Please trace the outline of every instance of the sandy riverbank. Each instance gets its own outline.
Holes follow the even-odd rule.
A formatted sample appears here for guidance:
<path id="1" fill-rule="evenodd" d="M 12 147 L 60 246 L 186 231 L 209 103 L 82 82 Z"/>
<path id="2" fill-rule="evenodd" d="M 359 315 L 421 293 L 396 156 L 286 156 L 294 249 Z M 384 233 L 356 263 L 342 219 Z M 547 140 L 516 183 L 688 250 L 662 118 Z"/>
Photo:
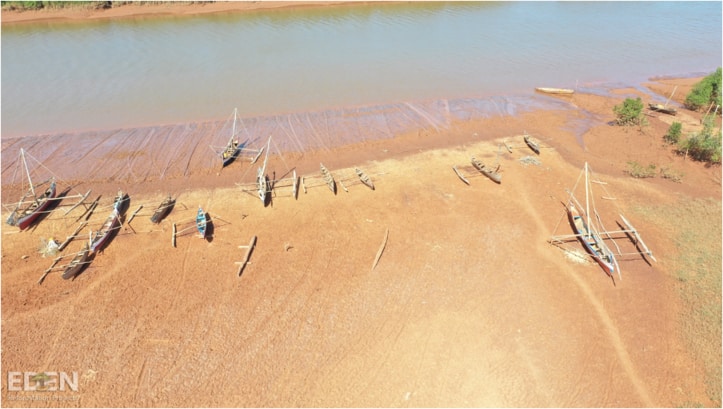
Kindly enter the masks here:
<path id="1" fill-rule="evenodd" d="M 222 13 L 239 13 L 273 9 L 326 6 L 341 6 L 347 4 L 358 4 L 364 2 L 324 1 L 317 2 L 311 1 L 221 1 L 209 3 L 178 2 L 170 1 L 162 4 L 129 4 L 117 5 L 108 9 L 98 9 L 75 7 L 59 9 L 47 9 L 23 11 L 10 10 L 2 12 L 2 23 L 16 24 L 49 21 L 82 21 L 104 19 L 137 18 L 167 16 L 189 16 Z"/>
<path id="2" fill-rule="evenodd" d="M 269 174 L 282 175 L 292 168 L 311 176 L 322 161 L 339 178 L 347 178 L 348 191 L 331 192 L 309 179 L 309 189 L 296 200 L 280 185 L 271 206 L 263 208 L 257 198 L 233 185 L 245 174 L 252 178 L 256 167 L 240 160 L 217 174 L 191 167 L 188 175 L 159 180 L 134 181 L 132 167 L 164 156 L 160 146 L 136 162 L 116 151 L 100 161 L 115 176 L 78 187 L 104 196 L 90 226 L 96 230 L 106 215 L 112 194 L 119 186 L 131 194 L 131 210 L 146 206 L 75 281 L 63 281 L 56 271 L 39 286 L 36 281 L 51 261 L 36 253 L 41 237 L 70 235 L 78 209 L 65 218 L 57 211 L 32 230 L 19 233 L 5 225 L 2 230 L 2 365 L 6 370 L 78 371 L 79 389 L 70 401 L 31 401 L 33 406 L 638 406 L 712 405 L 707 393 L 704 366 L 689 350 L 681 332 L 683 308 L 674 271 L 681 257 L 674 237 L 653 209 L 695 202 L 721 207 L 721 167 L 706 167 L 678 156 L 661 142 L 669 119 L 652 113 L 644 133 L 607 125 L 614 105 L 636 90 L 616 90 L 620 98 L 575 94 L 569 101 L 580 110 L 541 111 L 451 124 L 448 128 L 415 130 L 398 137 L 269 158 Z M 615 287 L 596 264 L 575 262 L 546 241 L 552 234 L 569 234 L 561 202 L 577 178 L 584 162 L 588 162 L 615 201 L 596 198 L 601 215 L 611 229 L 621 212 L 637 227 L 659 260 L 651 265 L 638 256 L 622 262 L 622 278 Z M 499 166 L 504 178 L 499 186 L 482 177 L 470 178 L 471 186 L 464 185 L 450 168 L 468 165 L 470 155 Z M 214 220 L 213 238 L 204 242 L 188 232 L 171 248 L 171 225 L 188 226 L 200 204 Z M 682 184 L 661 178 L 633 179 L 624 173 L 629 161 L 668 166 L 684 175 Z M 149 212 L 170 191 L 178 195 L 178 206 L 159 227 L 148 222 Z M 519 136 L 524 129 L 542 142 L 541 165 L 525 165 L 520 159 L 533 155 Z M 679 96 L 692 80 L 664 80 L 648 86 L 667 97 L 677 84 Z M 4 379 L 2 394 L 4 406 L 28 406 L 22 400 L 39 392 L 9 392 Z M 259 238 L 250 263 L 239 278 L 236 265 L 252 235 Z M 353 182 L 353 166 L 360 166 L 373 177 L 376 191 Z M 675 118 L 693 130 L 701 115 L 684 110 Z M 376 269 L 370 268 L 387 229 L 390 237 Z M 574 122 L 594 120 L 579 144 Z M 713 334 L 710 342 L 720 351 L 720 336 Z M 55 149 L 55 164 L 68 152 Z M 78 239 L 70 244 L 69 252 L 81 247 Z M 631 250 L 630 241 L 620 240 L 623 250 Z M 720 230 L 720 213 L 711 220 Z"/>

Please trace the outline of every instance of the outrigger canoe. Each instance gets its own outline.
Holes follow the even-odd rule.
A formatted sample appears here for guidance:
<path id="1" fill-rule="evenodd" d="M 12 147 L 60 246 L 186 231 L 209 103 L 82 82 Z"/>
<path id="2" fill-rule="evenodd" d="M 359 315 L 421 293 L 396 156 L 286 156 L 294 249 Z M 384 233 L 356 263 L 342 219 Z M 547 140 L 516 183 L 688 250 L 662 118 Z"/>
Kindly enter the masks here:
<path id="1" fill-rule="evenodd" d="M 23 209 L 21 209 L 22 200 L 7 220 L 7 223 L 12 226 L 16 226 L 21 230 L 23 230 L 30 226 L 45 210 L 49 205 L 51 200 L 56 197 L 56 182 L 53 180 L 43 194 L 36 198 Z M 32 196 L 29 192 L 25 197 Z"/>
<path id="2" fill-rule="evenodd" d="M 115 199 L 112 211 L 104 223 L 101 229 L 97 231 L 92 240 L 91 239 L 90 251 L 94 252 L 103 248 L 114 231 L 120 228 L 120 221 L 121 215 L 127 202 L 126 195 L 121 191 L 119 191 Z"/>
<path id="3" fill-rule="evenodd" d="M 567 208 L 568 218 L 571 225 L 578 239 L 586 250 L 603 269 L 607 275 L 614 279 L 613 276 L 615 261 L 613 253 L 607 247 L 599 236 L 589 229 L 588 225 L 575 206 L 571 203 Z"/>
<path id="4" fill-rule="evenodd" d="M 175 204 L 175 200 L 169 195 L 159 206 L 154 212 L 151 218 L 152 223 L 157 224 L 161 222 L 170 212 Z"/>
<path id="5" fill-rule="evenodd" d="M 201 238 L 205 239 L 206 235 L 207 227 L 207 218 L 206 214 L 201 207 L 199 207 L 196 218 L 196 226 L 198 231 L 199 231 Z"/>

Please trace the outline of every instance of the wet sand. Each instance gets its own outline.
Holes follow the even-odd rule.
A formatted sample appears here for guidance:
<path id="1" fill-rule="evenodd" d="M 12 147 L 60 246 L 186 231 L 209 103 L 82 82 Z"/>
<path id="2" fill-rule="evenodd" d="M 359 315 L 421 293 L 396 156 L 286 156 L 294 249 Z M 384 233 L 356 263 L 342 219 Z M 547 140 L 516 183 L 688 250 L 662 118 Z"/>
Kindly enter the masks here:
<path id="1" fill-rule="evenodd" d="M 278 177 L 293 168 L 306 177 L 307 190 L 294 199 L 288 186 L 277 185 L 271 205 L 264 208 L 253 192 L 244 192 L 235 183 L 253 180 L 257 166 L 240 159 L 220 171 L 206 142 L 173 143 L 154 132 L 139 142 L 127 134 L 107 135 L 80 158 L 75 153 L 88 148 L 69 135 L 51 137 L 44 163 L 62 164 L 57 173 L 69 172 L 80 164 L 103 176 L 88 181 L 73 173 L 74 189 L 103 195 L 89 227 L 97 230 L 108 213 L 113 193 L 120 187 L 131 194 L 129 213 L 144 205 L 130 226 L 126 225 L 75 281 L 63 280 L 53 271 L 41 286 L 36 281 L 51 262 L 36 252 L 41 238 L 66 236 L 75 229 L 79 208 L 65 217 L 57 210 L 31 230 L 19 233 L 4 224 L 2 231 L 2 365 L 6 370 L 78 371 L 80 391 L 55 393 L 67 401 L 32 401 L 32 406 L 563 406 L 679 406 L 693 401 L 709 406 L 701 366 L 686 350 L 680 334 L 681 306 L 672 269 L 678 253 L 672 234 L 636 214 L 636 207 L 650 203 L 675 203 L 682 198 L 721 198 L 720 169 L 684 160 L 661 143 L 668 119 L 652 113 L 645 133 L 608 125 L 614 105 L 637 90 L 615 90 L 614 97 L 578 94 L 564 100 L 578 109 L 545 110 L 448 123 L 445 127 L 412 129 L 389 138 L 280 153 L 272 150 L 267 171 Z M 658 257 L 658 264 L 636 257 L 622 262 L 622 279 L 613 284 L 595 263 L 571 261 L 562 250 L 546 242 L 552 234 L 570 234 L 562 204 L 586 160 L 617 200 L 596 199 L 603 219 L 612 223 L 620 212 L 629 217 Z M 684 182 L 631 178 L 624 173 L 629 160 L 671 165 L 685 174 Z M 481 176 L 462 184 L 451 167 L 468 168 L 470 155 L 501 169 L 500 186 Z M 199 205 L 212 216 L 212 237 L 205 242 L 188 230 L 177 238 L 177 248 L 171 246 L 171 227 L 188 228 Z M 175 209 L 160 226 L 149 223 L 151 211 L 169 191 L 179 198 Z M 319 180 L 320 161 L 349 189 L 333 195 Z M 12 149 L 3 144 L 3 202 L 15 197 L 16 188 L 6 183 Z M 38 392 L 9 392 L 3 380 L 3 405 L 13 407 L 28 406 L 22 399 Z M 666 96 L 679 84 L 677 96 L 690 80 L 666 80 L 648 85 Z M 241 278 L 235 273 L 252 236 L 259 239 Z M 536 157 L 519 136 L 524 129 L 542 143 L 542 153 Z M 353 166 L 360 166 L 375 180 L 374 192 L 355 180 Z M 685 131 L 697 126 L 701 114 L 680 110 Z M 173 167 L 182 162 L 162 179 L 135 169 Z M 388 228 L 388 241 L 376 268 L 371 267 Z M 20 138 L 11 146 L 46 152 Z M 583 135 L 576 135 L 578 121 L 591 121 Z M 74 240 L 65 252 L 78 251 L 82 241 Z M 530 155 L 540 160 L 540 166 L 522 163 Z M 631 242 L 622 240 L 623 250 L 631 250 Z"/>

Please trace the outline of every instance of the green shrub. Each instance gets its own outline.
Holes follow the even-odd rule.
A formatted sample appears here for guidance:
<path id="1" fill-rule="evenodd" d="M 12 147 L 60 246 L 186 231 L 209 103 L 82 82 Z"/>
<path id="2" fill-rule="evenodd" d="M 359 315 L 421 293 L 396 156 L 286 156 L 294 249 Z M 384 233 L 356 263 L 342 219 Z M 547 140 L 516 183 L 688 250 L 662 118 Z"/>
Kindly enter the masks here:
<path id="1" fill-rule="evenodd" d="M 616 124 L 625 126 L 632 125 L 643 125 L 643 103 L 640 97 L 636 98 L 637 99 L 626 98 L 621 105 L 617 105 L 612 108 L 616 116 Z"/>
<path id="2" fill-rule="evenodd" d="M 719 129 L 716 134 L 714 130 L 715 123 L 713 117 L 708 117 L 704 122 L 703 130 L 699 133 L 694 135 L 689 138 L 678 143 L 678 151 L 687 155 L 696 160 L 711 163 L 721 163 L 721 130 Z"/>
<path id="3" fill-rule="evenodd" d="M 673 122 L 664 136 L 664 140 L 668 143 L 673 144 L 678 144 L 681 134 L 682 124 L 678 122 Z"/>
<path id="4" fill-rule="evenodd" d="M 720 106 L 721 104 L 721 81 L 722 73 L 720 66 L 715 72 L 707 76 L 693 87 L 690 93 L 686 96 L 685 103 L 686 107 L 692 110 L 696 110 L 708 107 L 712 102 Z"/>

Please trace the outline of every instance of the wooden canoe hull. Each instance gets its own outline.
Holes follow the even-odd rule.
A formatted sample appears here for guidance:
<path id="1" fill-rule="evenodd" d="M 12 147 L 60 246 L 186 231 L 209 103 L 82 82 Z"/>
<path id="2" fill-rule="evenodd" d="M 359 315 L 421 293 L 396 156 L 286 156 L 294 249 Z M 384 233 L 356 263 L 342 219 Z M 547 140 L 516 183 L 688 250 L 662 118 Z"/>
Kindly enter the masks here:
<path id="1" fill-rule="evenodd" d="M 375 187 L 373 182 L 369 176 L 360 169 L 355 167 L 355 171 L 358 176 L 363 184 L 370 188 L 371 190 L 375 190 Z"/>
<path id="2" fill-rule="evenodd" d="M 203 209 L 199 207 L 196 218 L 196 226 L 198 231 L 201 236 L 201 237 L 205 239 L 206 235 L 207 227 L 207 218 L 206 214 L 203 210 Z"/>
<path id="3" fill-rule="evenodd" d="M 102 249 L 108 241 L 112 234 L 112 232 L 119 228 L 120 224 L 120 215 L 115 207 L 106 221 L 103 226 L 95 235 L 92 240 L 90 247 L 90 251 L 98 251 Z"/>
<path id="4" fill-rule="evenodd" d="M 677 114 L 677 110 L 674 108 L 665 106 L 660 104 L 656 104 L 650 103 L 649 108 L 654 111 L 663 113 L 675 116 Z"/>
<path id="5" fill-rule="evenodd" d="M 598 243 L 601 239 L 595 235 L 590 233 L 587 225 L 584 219 L 574 206 L 570 205 L 567 209 L 568 219 L 578 239 L 586 250 L 600 266 L 608 276 L 613 277 L 614 267 L 614 263 L 612 254 L 610 254 L 606 257 Z"/>
<path id="6" fill-rule="evenodd" d="M 575 91 L 572 89 L 557 88 L 543 87 L 536 87 L 535 90 L 542 93 L 561 95 L 570 95 L 574 94 Z"/>
<path id="7" fill-rule="evenodd" d="M 222 167 L 224 167 L 231 163 L 235 159 L 238 154 L 240 147 L 237 141 L 234 141 L 227 146 L 224 150 L 221 155 L 222 161 Z"/>
<path id="8" fill-rule="evenodd" d="M 329 188 L 332 192 L 332 193 L 336 195 L 337 191 L 336 187 L 336 183 L 333 177 L 326 167 L 322 164 L 320 164 L 320 170 L 322 174 L 324 180 Z"/>
<path id="9" fill-rule="evenodd" d="M 533 151 L 534 152 L 539 155 L 540 153 L 539 145 L 528 136 L 526 134 L 523 138 L 525 142 Z"/>
<path id="10" fill-rule="evenodd" d="M 485 166 L 484 164 L 472 157 L 471 162 L 474 167 L 484 175 L 486 176 L 496 183 L 501 185 L 501 174 Z"/>
<path id="11" fill-rule="evenodd" d="M 154 212 L 151 218 L 151 222 L 155 224 L 159 224 L 172 210 L 175 204 L 175 199 L 173 199 L 169 196 L 164 200 Z"/>
<path id="12" fill-rule="evenodd" d="M 90 249 L 87 243 L 83 248 L 73 259 L 68 265 L 65 269 L 62 275 L 62 278 L 67 280 L 76 277 L 85 267 L 90 254 Z"/>
<path id="13" fill-rule="evenodd" d="M 51 184 L 38 201 L 29 205 L 25 210 L 14 212 L 7 221 L 9 225 L 16 226 L 21 230 L 28 228 L 42 213 L 49 205 L 51 200 L 56 197 L 56 183 L 52 182 Z"/>

